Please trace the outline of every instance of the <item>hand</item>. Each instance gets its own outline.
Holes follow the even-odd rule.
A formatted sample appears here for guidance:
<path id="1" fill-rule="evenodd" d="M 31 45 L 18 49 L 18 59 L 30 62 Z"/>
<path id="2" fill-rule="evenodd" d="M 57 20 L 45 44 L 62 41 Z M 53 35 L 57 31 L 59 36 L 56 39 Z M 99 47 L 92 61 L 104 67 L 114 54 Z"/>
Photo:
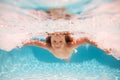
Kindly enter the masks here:
<path id="1" fill-rule="evenodd" d="M 105 49 L 103 50 L 107 53 L 105 54 L 110 54 L 112 49 L 111 48 L 109 49 Z"/>

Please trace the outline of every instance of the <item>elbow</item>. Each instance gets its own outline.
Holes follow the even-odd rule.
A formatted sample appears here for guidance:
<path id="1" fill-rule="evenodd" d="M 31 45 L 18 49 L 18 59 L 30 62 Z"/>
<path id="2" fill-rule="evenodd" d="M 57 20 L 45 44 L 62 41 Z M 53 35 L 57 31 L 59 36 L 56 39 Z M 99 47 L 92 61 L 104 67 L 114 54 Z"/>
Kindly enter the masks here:
<path id="1" fill-rule="evenodd" d="M 33 45 L 34 43 L 34 42 L 30 40 L 31 41 L 26 41 L 22 42 L 23 46 Z"/>

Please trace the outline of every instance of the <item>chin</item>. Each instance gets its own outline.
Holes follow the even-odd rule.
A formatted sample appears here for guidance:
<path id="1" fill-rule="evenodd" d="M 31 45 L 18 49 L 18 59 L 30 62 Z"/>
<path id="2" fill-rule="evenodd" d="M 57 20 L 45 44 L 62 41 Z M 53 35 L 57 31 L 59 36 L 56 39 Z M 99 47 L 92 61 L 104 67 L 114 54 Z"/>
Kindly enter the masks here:
<path id="1" fill-rule="evenodd" d="M 60 48 L 54 48 L 57 49 L 62 49 Z"/>
<path id="2" fill-rule="evenodd" d="M 55 47 L 55 49 L 61 49 L 61 47 Z"/>

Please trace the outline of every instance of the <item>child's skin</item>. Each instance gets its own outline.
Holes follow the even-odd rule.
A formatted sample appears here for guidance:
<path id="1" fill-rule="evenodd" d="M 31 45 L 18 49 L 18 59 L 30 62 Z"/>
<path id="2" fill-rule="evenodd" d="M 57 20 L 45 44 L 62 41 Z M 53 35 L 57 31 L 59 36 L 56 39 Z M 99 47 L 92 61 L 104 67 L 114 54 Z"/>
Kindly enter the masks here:
<path id="1" fill-rule="evenodd" d="M 75 48 L 85 43 L 88 43 L 93 45 L 97 47 L 96 43 L 90 40 L 86 37 L 85 37 L 78 39 L 74 39 L 69 32 L 57 32 L 53 33 L 52 35 L 50 35 L 46 38 L 46 42 L 42 42 L 38 40 L 32 40 L 24 42 L 22 43 L 25 45 L 33 45 L 41 47 L 46 49 L 50 51 L 55 57 L 66 60 L 67 61 L 69 61 L 69 59 L 71 56 Z M 108 53 L 107 50 L 106 52 Z"/>

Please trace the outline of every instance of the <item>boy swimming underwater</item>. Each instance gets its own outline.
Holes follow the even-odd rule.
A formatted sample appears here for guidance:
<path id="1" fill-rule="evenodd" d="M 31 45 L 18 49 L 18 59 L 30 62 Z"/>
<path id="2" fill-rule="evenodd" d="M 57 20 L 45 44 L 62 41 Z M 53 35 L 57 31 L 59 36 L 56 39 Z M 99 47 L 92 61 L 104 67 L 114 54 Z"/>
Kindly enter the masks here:
<path id="1" fill-rule="evenodd" d="M 75 48 L 85 43 L 88 43 L 93 45 L 97 47 L 97 44 L 86 37 L 85 37 L 78 39 L 74 39 L 71 34 L 70 32 L 56 32 L 49 34 L 48 32 L 48 36 L 46 38 L 46 42 L 42 42 L 39 40 L 32 40 L 23 42 L 23 45 L 31 45 L 38 46 L 44 48 L 48 50 L 56 57 L 60 59 L 65 59 L 63 60 L 69 61 L 69 59 L 71 56 Z"/>

